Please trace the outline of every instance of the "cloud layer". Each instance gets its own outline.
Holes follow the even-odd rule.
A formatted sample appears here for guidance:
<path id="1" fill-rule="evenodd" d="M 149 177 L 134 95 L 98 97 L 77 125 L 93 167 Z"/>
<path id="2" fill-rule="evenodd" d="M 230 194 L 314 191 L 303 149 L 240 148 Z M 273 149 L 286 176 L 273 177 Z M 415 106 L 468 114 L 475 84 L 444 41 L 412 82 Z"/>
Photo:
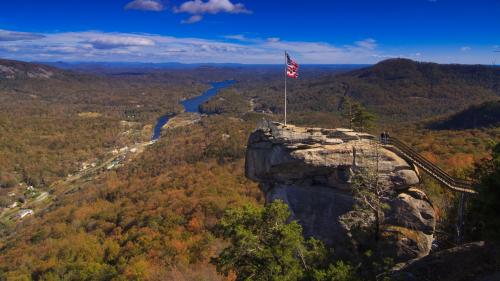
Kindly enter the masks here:
<path id="1" fill-rule="evenodd" d="M 174 62 L 193 63 L 205 62 L 226 63 L 247 63 L 266 64 L 281 63 L 283 51 L 288 49 L 301 63 L 364 63 L 376 60 L 376 43 L 374 39 L 368 39 L 356 42 L 351 45 L 336 46 L 328 43 L 319 42 L 288 41 L 278 38 L 248 38 L 242 35 L 232 35 L 222 36 L 220 40 L 213 40 L 198 38 L 183 38 L 150 34 L 114 33 L 93 31 L 52 33 L 34 35 L 4 30 L 0 30 L 0 57 L 25 60 L 34 60 L 93 61 L 111 61 Z"/>
<path id="2" fill-rule="evenodd" d="M 118 33 L 94 31 L 49 33 L 39 34 L 5 30 L 0 30 L 0 58 L 6 58 L 30 61 L 102 61 L 125 62 L 170 62 L 193 63 L 239 63 L 262 64 L 277 64 L 282 63 L 284 50 L 289 51 L 300 63 L 315 64 L 337 64 L 374 63 L 383 59 L 399 57 L 446 63 L 491 63 L 492 55 L 497 54 L 492 52 L 492 46 L 485 49 L 456 46 L 455 50 L 447 48 L 438 50 L 433 46 L 424 47 L 412 50 L 381 48 L 378 42 L 372 38 L 368 38 L 347 44 L 338 45 L 326 42 L 292 41 L 276 37 L 261 38 L 240 34 L 234 34 L 221 36 L 217 39 L 189 38 L 150 34 Z"/>

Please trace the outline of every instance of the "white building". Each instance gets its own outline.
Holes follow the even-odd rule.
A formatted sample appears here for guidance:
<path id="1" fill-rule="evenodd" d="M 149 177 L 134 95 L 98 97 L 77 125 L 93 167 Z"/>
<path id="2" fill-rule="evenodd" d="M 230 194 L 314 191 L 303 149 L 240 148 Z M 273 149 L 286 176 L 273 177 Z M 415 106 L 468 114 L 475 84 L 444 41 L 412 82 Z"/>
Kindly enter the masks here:
<path id="1" fill-rule="evenodd" d="M 7 207 L 9 208 L 14 208 L 18 206 L 18 202 L 16 201 L 14 202 Z"/>
<path id="2" fill-rule="evenodd" d="M 27 216 L 35 214 L 34 213 L 34 211 L 30 209 L 22 209 L 24 210 L 20 210 L 17 214 L 16 217 L 19 219 L 21 219 Z"/>

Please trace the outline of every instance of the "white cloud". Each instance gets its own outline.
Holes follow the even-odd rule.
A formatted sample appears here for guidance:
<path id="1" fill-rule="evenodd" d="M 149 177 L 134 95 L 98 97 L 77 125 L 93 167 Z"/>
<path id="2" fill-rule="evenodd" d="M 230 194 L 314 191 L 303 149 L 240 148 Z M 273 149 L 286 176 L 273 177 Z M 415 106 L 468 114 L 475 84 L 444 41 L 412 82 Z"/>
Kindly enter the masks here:
<path id="1" fill-rule="evenodd" d="M 155 42 L 150 39 L 137 36 L 128 36 L 102 35 L 94 39 L 91 39 L 86 42 L 92 45 L 96 49 L 110 49 L 126 47 L 135 46 L 154 46 Z"/>
<path id="2" fill-rule="evenodd" d="M 371 50 L 375 49 L 377 46 L 376 41 L 374 39 L 370 38 L 364 40 L 358 41 L 356 43 L 357 46 Z"/>
<path id="3" fill-rule="evenodd" d="M 463 52 L 470 51 L 471 49 L 472 48 L 468 46 L 464 46 L 459 49 Z"/>
<path id="4" fill-rule="evenodd" d="M 24 32 L 19 32 L 4 30 L 0 30 L 0 42 L 3 41 L 12 41 L 29 40 L 33 40 L 40 39 L 44 37 L 43 35 L 39 34 Z"/>
<path id="5" fill-rule="evenodd" d="M 237 3 L 233 4 L 230 0 L 209 0 L 206 2 L 203 0 L 191 0 L 183 3 L 178 7 L 174 8 L 174 12 L 179 13 L 187 13 L 193 15 L 189 19 L 182 21 L 185 23 L 190 23 L 197 22 L 201 20 L 203 14 L 209 14 L 228 13 L 235 14 L 248 13 L 252 13 L 241 3 Z"/>
<path id="6" fill-rule="evenodd" d="M 125 9 L 139 10 L 150 11 L 161 11 L 165 8 L 164 7 L 162 3 L 156 0 L 135 0 L 133 1 L 128 3 L 125 7 Z"/>
<path id="7" fill-rule="evenodd" d="M 228 39 L 248 43 L 255 43 L 253 44 L 262 43 L 266 41 L 269 42 L 276 42 L 280 41 L 280 38 L 275 37 L 264 39 L 257 37 L 249 37 L 243 34 L 235 34 L 231 35 L 226 35 L 221 37 Z"/>
<path id="8" fill-rule="evenodd" d="M 236 34 L 232 35 L 227 35 L 223 36 L 224 38 L 236 40 L 241 41 L 247 41 L 248 39 L 245 35 L 241 34 Z"/>
<path id="9" fill-rule="evenodd" d="M 183 2 L 180 7 L 176 9 L 176 12 L 184 12 L 192 14 L 204 14 L 208 13 L 212 14 L 216 14 L 221 12 L 238 14 L 239 13 L 251 13 L 245 7 L 242 3 L 238 3 L 234 4 L 229 0 L 208 0 L 206 3 L 202 0 L 194 0 L 190 1 Z"/>
<path id="10" fill-rule="evenodd" d="M 0 50 L 1 50 L 9 52 L 16 52 L 20 50 L 19 48 L 15 47 L 4 46 L 0 46 Z"/>
<path id="11" fill-rule="evenodd" d="M 182 20 L 181 23 L 186 24 L 192 24 L 200 21 L 204 18 L 200 15 L 192 15 L 192 16 L 185 20 Z"/>

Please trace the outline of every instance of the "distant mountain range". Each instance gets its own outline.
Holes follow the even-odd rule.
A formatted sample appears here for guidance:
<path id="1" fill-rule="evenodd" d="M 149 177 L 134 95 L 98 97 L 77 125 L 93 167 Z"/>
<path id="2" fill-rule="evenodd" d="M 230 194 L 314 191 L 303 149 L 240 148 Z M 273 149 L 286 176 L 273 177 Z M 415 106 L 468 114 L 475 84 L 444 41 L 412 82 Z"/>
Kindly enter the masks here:
<path id="1" fill-rule="evenodd" d="M 500 67 L 480 65 L 446 65 L 418 62 L 406 59 L 390 59 L 371 66 L 361 65 L 304 65 L 301 78 L 295 84 L 291 84 L 290 106 L 295 111 L 335 111 L 342 96 L 347 95 L 360 102 L 383 119 L 394 121 L 416 121 L 450 115 L 465 110 L 470 106 L 498 100 L 500 96 Z M 49 63 L 30 63 L 8 60 L 0 60 L 0 79 L 34 78 L 45 79 L 56 77 L 62 78 L 66 81 L 82 81 L 89 78 L 75 72 L 111 74 L 126 77 L 148 75 L 149 81 L 159 81 L 171 76 L 171 70 L 178 70 L 183 73 L 175 75 L 186 78 L 210 81 L 220 79 L 235 79 L 240 81 L 244 95 L 250 94 L 260 98 L 261 102 L 266 103 L 262 107 L 275 107 L 281 105 L 281 66 L 277 65 L 209 64 L 151 63 L 88 62 L 74 63 L 61 62 Z M 475 111 L 485 109 L 488 107 L 477 107 Z"/>
<path id="2" fill-rule="evenodd" d="M 104 69 L 111 70 L 136 69 L 149 70 L 172 69 L 192 69 L 202 67 L 226 67 L 249 68 L 272 68 L 279 69 L 283 67 L 281 64 L 250 64 L 228 63 L 180 63 L 176 62 L 154 63 L 130 62 L 37 62 L 37 63 L 51 66 L 63 69 L 82 70 L 89 70 Z M 369 64 L 302 64 L 301 67 L 310 68 L 317 68 L 342 70 L 351 70 L 369 66 Z"/>

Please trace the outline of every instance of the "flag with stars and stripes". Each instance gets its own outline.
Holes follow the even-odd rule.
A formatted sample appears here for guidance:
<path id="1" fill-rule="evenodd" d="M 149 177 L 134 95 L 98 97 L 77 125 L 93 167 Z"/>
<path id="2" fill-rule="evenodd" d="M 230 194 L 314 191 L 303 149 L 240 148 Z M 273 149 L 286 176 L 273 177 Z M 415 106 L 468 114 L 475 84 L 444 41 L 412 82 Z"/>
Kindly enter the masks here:
<path id="1" fill-rule="evenodd" d="M 288 77 L 297 79 L 298 77 L 298 72 L 299 66 L 297 62 L 290 58 L 290 57 L 287 52 L 286 54 L 287 68 L 286 73 Z"/>

